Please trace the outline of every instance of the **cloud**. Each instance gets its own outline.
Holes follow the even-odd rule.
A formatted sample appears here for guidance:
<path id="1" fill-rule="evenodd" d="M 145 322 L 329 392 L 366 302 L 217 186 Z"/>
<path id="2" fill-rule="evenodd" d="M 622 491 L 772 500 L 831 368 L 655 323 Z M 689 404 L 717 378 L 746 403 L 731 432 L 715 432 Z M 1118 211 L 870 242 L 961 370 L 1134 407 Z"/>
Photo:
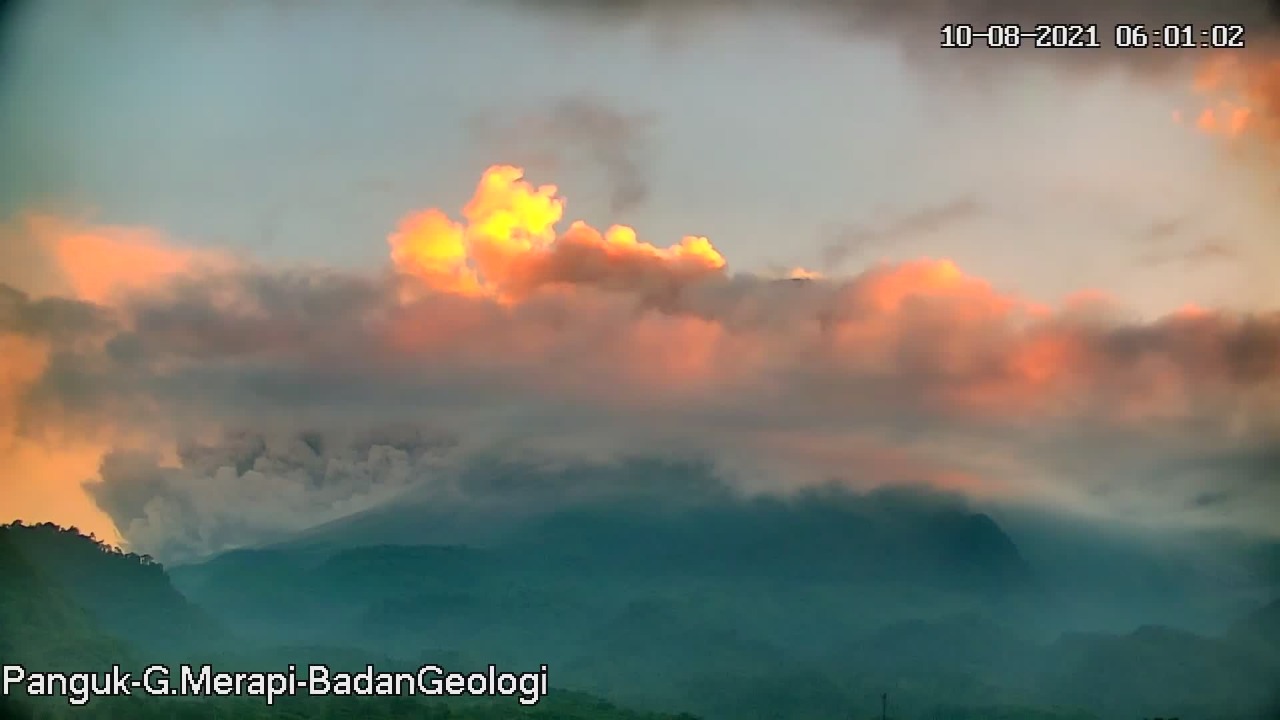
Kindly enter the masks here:
<path id="1" fill-rule="evenodd" d="M 838 268 L 851 257 L 872 249 L 936 232 L 954 223 L 970 219 L 982 212 L 982 208 L 975 199 L 967 196 L 942 205 L 926 207 L 894 219 L 878 227 L 856 226 L 841 228 L 833 233 L 834 237 L 821 249 L 821 261 L 823 269 L 830 271 Z"/>
<path id="2" fill-rule="evenodd" d="M 118 537 L 109 519 L 79 491 L 79 482 L 92 475 L 111 438 L 97 431 L 105 425 L 101 414 L 80 402 L 92 389 L 66 380 L 66 367 L 76 364 L 82 353 L 92 355 L 115 327 L 111 311 L 69 298 L 36 299 L 0 283 L 0 395 L 0 464 L 6 471 L 0 482 L 0 504 L 20 517 L 55 518 L 110 540 Z"/>
<path id="3" fill-rule="evenodd" d="M 785 492 L 833 481 L 853 487 L 924 485 L 975 496 L 1127 516 L 1133 522 L 1224 525 L 1274 533 L 1274 475 L 1256 471 L 1280 436 L 1280 312 L 1184 311 L 1151 321 L 1136 320 L 1103 296 L 1085 292 L 1050 308 L 1002 291 L 944 259 L 876 265 L 854 275 L 780 279 L 728 272 L 726 261 L 705 238 L 687 238 L 668 248 L 643 241 L 622 225 L 603 232 L 562 219 L 564 204 L 553 186 L 526 183 L 519 168 L 497 166 L 486 172 L 458 221 L 439 209 L 411 213 L 389 237 L 390 265 L 381 273 L 271 267 L 240 259 L 175 267 L 114 292 L 88 291 L 83 298 L 37 298 L 8 287 L 0 291 L 0 328 L 16 349 L 0 395 L 7 434 L 20 442 L 105 443 L 110 449 L 90 493 L 127 540 L 160 556 L 183 556 L 278 536 L 460 476 L 478 455 L 503 458 L 529 453 L 585 468 L 623 456 L 706 458 L 729 484 L 743 492 Z M 389 423 L 451 440 L 429 445 L 365 432 Z"/>
<path id="4" fill-rule="evenodd" d="M 1221 53 L 1202 63 L 1195 78 L 1194 89 L 1210 101 L 1196 116 L 1193 126 L 1200 132 L 1232 139 L 1251 139 L 1263 142 L 1273 148 L 1280 139 L 1280 59 L 1244 57 L 1239 54 Z"/>
<path id="5" fill-rule="evenodd" d="M 554 185 L 533 186 L 523 180 L 523 169 L 497 165 L 485 173 L 471 202 L 464 209 L 465 224 L 455 222 L 435 208 L 406 218 L 391 240 L 393 262 L 399 272 L 419 278 L 428 289 L 470 295 L 485 294 L 507 299 L 524 296 L 544 286 L 592 285 L 618 289 L 645 288 L 647 292 L 666 292 L 704 275 L 721 273 L 726 262 L 705 237 L 689 237 L 666 249 L 639 241 L 633 228 L 615 224 L 603 233 L 577 220 L 561 235 L 554 228 L 563 217 L 564 204 Z"/>
<path id="6" fill-rule="evenodd" d="M 1138 259 L 1139 263 L 1146 266 L 1155 266 L 1164 265 L 1180 260 L 1190 269 L 1200 268 L 1209 263 L 1236 261 L 1239 256 L 1238 250 L 1221 239 L 1207 238 L 1182 248 L 1164 247 L 1157 247 L 1144 252 Z"/>
<path id="7" fill-rule="evenodd" d="M 648 114 L 625 112 L 599 97 L 571 96 L 558 99 L 544 111 L 526 114 L 503 124 L 495 120 L 496 113 L 485 113 L 475 120 L 476 133 L 486 144 L 499 143 L 511 153 L 534 152 L 541 156 L 542 164 L 554 169 L 579 160 L 603 170 L 611 187 L 609 208 L 612 215 L 618 217 L 642 205 L 651 193 L 647 159 L 654 154 L 650 134 L 656 118 Z"/>
<path id="8" fill-rule="evenodd" d="M 293 434 L 230 434 L 216 443 L 188 443 L 179 448 L 175 464 L 165 465 L 155 456 L 143 453 L 114 451 L 103 457 L 99 479 L 85 487 L 135 548 L 173 559 L 189 559 L 239 545 L 249 538 L 262 542 L 377 506 L 398 498 L 404 491 L 440 474 L 437 469 L 451 442 L 448 437 L 400 427 L 386 427 L 362 434 L 312 431 Z"/>
<path id="9" fill-rule="evenodd" d="M 12 223 L 3 231 L 3 256 L 13 260 L 0 275 L 0 283 L 25 285 L 39 294 L 61 293 L 92 302 L 112 302 L 120 295 L 141 289 L 152 289 L 167 278 L 231 265 L 234 259 L 218 251 L 177 247 L 153 229 L 121 226 L 98 226 L 48 215 L 25 214 Z"/>
<path id="10" fill-rule="evenodd" d="M 1007 64 L 1011 52 L 1005 49 L 952 51 L 939 49 L 940 29 L 946 23 L 960 23 L 982 28 L 992 24 L 1019 24 L 1028 28 L 1041 23 L 1098 23 L 1102 47 L 1090 50 L 1030 48 L 1015 51 L 1020 62 L 1044 62 L 1073 67 L 1123 66 L 1148 73 L 1195 60 L 1202 54 L 1197 50 L 1182 51 L 1164 48 L 1154 52 L 1115 48 L 1113 34 L 1115 24 L 1143 24 L 1150 29 L 1172 24 L 1193 24 L 1204 29 L 1215 23 L 1241 24 L 1247 28 L 1249 52 L 1275 50 L 1280 23 L 1280 10 L 1272 0 L 1239 0 L 1225 14 L 1223 4 L 1214 0 L 1096 0 L 1088 3 L 1048 4 L 1034 0 L 903 0 L 895 3 L 878 0 L 803 0 L 790 2 L 761 0 L 507 0 L 518 9 L 548 13 L 598 26 L 643 22 L 663 30 L 677 29 L 700 17 L 755 15 L 766 16 L 784 15 L 809 21 L 827 30 L 878 41 L 887 40 L 899 45 L 904 55 L 936 70 L 972 65 L 973 61 Z"/>

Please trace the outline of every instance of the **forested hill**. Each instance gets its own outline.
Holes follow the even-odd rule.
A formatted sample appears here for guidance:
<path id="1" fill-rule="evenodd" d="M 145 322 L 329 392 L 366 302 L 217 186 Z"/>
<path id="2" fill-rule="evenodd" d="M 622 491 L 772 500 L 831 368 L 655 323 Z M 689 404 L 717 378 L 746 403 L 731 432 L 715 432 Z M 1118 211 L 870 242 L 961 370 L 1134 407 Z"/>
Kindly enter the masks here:
<path id="1" fill-rule="evenodd" d="M 137 668 L 139 658 L 155 659 L 151 651 L 144 652 L 103 629 L 108 624 L 147 639 L 157 636 L 143 620 L 155 617 L 167 633 L 177 630 L 179 622 L 206 623 L 189 628 L 185 641 L 214 637 L 219 628 L 171 586 L 163 568 L 146 557 L 122 552 L 77 531 L 47 524 L 30 526 L 14 523 L 0 528 L 0 659 L 35 669 L 62 671 L 102 670 L 114 663 Z M 632 712 L 590 695 L 556 690 L 534 707 L 519 706 L 512 699 L 443 701 L 418 697 L 304 697 L 279 699 L 271 708 L 258 699 L 229 697 L 200 700 L 141 697 L 97 698 L 84 707 L 70 707 L 63 698 L 33 699 L 0 696 L 0 720 L 127 718 L 131 720 L 232 718 L 252 720 L 319 718 L 374 720 L 408 719 L 489 720 L 534 717 L 544 720 L 696 720 L 691 716 Z M 215 664 L 225 657 L 212 648 L 196 648 Z"/>
<path id="2" fill-rule="evenodd" d="M 634 563 L 608 577 L 591 563 L 538 564 L 538 572 L 519 574 L 490 549 L 382 546 L 337 551 L 327 559 L 283 550 L 238 553 L 199 570 L 189 587 L 222 593 L 201 607 L 174 588 L 161 565 L 57 526 L 0 526 L 0 657 L 56 671 L 169 661 L 163 642 L 167 634 L 187 644 L 186 659 L 230 670 L 271 670 L 291 663 L 405 669 L 448 659 L 448 668 L 466 670 L 478 659 L 520 669 L 543 661 L 553 668 L 551 694 L 530 709 L 509 699 L 440 702 L 439 698 L 294 698 L 270 708 L 251 698 L 186 699 L 122 698 L 73 709 L 60 699 L 23 705 L 43 718 L 207 718 L 442 718 L 479 720 L 520 717 L 632 720 L 679 717 L 638 713 L 603 702 L 598 697 L 653 712 L 693 711 L 710 720 L 800 720 L 873 715 L 888 690 L 897 720 L 972 718 L 1115 720 L 1157 716 L 1230 720 L 1277 720 L 1266 712 L 1280 706 L 1280 645 L 1274 641 L 1278 603 L 1259 607 L 1224 636 L 1210 637 L 1153 625 L 1124 634 L 1070 633 L 1046 644 L 987 614 L 927 614 L 925 600 L 938 590 L 904 585 L 889 595 L 795 571 L 691 580 L 660 565 Z M 901 619 L 858 626 L 847 618 L 889 603 L 906 613 Z M 295 618 L 270 614 L 267 608 L 286 608 Z M 0 718 L 23 710 L 0 706 Z M 769 577 L 786 579 L 770 591 Z M 569 525 L 580 539 L 583 524 Z"/>
<path id="3" fill-rule="evenodd" d="M 67 529 L 51 524 L 26 525 L 14 523 L 0 527 L 0 540 L 18 556 L 14 561 L 27 563 L 63 592 L 68 600 L 84 610 L 106 633 L 126 640 L 142 652 L 165 655 L 206 649 L 224 640 L 225 632 L 214 619 L 191 603 L 173 587 L 163 566 L 146 556 L 123 552 L 71 528 Z"/>
<path id="4" fill-rule="evenodd" d="M 43 571 L 26 560 L 14 541 L 14 534 L 7 526 L 0 534 L 0 620 L 0 658 L 32 666 L 60 666 L 105 667 L 113 663 L 128 662 L 132 659 L 125 644 L 101 631 L 92 617 L 50 580 Z"/>

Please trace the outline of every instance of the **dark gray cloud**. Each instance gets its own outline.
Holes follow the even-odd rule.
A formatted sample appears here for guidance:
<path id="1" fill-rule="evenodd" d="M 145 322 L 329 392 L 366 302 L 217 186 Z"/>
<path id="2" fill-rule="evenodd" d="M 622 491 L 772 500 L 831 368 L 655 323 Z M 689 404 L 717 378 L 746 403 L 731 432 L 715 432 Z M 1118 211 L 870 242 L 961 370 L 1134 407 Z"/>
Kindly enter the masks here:
<path id="1" fill-rule="evenodd" d="M 1280 440 L 1274 411 L 1280 374 L 1280 316 L 1214 313 L 1141 323 L 1094 311 L 1020 317 L 1011 300 L 943 262 L 877 268 L 843 280 L 780 282 L 750 276 L 707 278 L 684 287 L 658 308 L 638 288 L 563 288 L 510 305 L 436 292 L 405 301 L 396 290 L 407 279 L 247 268 L 177 279 L 158 291 L 135 293 L 110 310 L 69 300 L 32 301 L 7 289 L 4 331 L 28 338 L 79 337 L 59 347 L 20 402 L 25 427 L 112 428 L 181 441 L 175 464 L 125 450 L 108 456 L 92 495 L 132 543 L 160 557 L 188 556 L 293 532 L 427 488 L 465 498 L 501 496 L 553 504 L 586 488 L 525 484 L 511 463 L 531 451 L 545 463 L 577 464 L 570 476 L 609 476 L 590 463 L 626 454 L 705 456 L 740 487 L 780 493 L 833 479 L 859 486 L 920 484 L 1003 498 L 1041 492 L 1019 475 L 1049 475 L 1055 491 L 1128 507 L 1147 516 L 1209 519 L 1256 528 L 1266 524 L 1271 476 L 1224 460 Z M 251 429 L 212 444 L 190 441 L 211 427 Z M 359 432 L 399 420 L 400 434 Z M 454 441 L 424 440 L 423 425 Z M 1154 495 L 1145 477 L 1167 480 Z M 476 452 L 495 459 L 476 466 Z M 1166 471 L 1171 456 L 1183 473 Z"/>
<path id="2" fill-rule="evenodd" d="M 117 450 L 102 459 L 101 480 L 87 484 L 86 489 L 134 547 L 171 560 L 183 560 L 254 542 L 263 542 L 396 500 L 407 491 L 449 478 L 439 463 L 454 443 L 447 435 L 407 426 L 390 426 L 363 432 L 332 430 L 265 434 L 253 431 L 226 434 L 216 443 L 187 442 L 180 448 L 176 464 L 161 464 L 155 455 Z"/>
<path id="3" fill-rule="evenodd" d="M 59 298 L 34 299 L 11 288 L 0 288 L 0 342 L 21 361 L 0 378 L 0 437 L 91 439 L 116 446 L 91 493 L 129 541 L 160 557 L 195 554 L 300 530 L 428 487 L 469 497 L 505 495 L 554 503 L 581 494 L 581 487 L 525 486 L 504 464 L 532 453 L 543 463 L 568 463 L 590 476 L 621 456 L 704 457 L 740 490 L 785 493 L 833 480 L 853 486 L 925 485 L 986 497 L 1019 498 L 1097 511 L 1117 508 L 1155 522 L 1219 523 L 1259 530 L 1274 529 L 1267 476 L 1218 461 L 1280 442 L 1280 315 L 1198 311 L 1143 322 L 1097 302 L 1048 309 L 1005 294 L 943 260 L 877 266 L 851 277 L 786 282 L 738 274 L 635 243 L 581 240 L 584 256 L 498 254 L 517 294 L 459 292 L 448 275 L 274 269 L 242 263 L 178 270 L 147 285 L 122 285 L 106 306 Z M 888 235 L 921 232 L 977 211 L 972 202 L 959 202 L 890 223 Z M 414 432 L 362 434 L 389 422 L 437 429 L 457 441 L 434 445 Z M 1168 473 L 1170 457 L 1182 468 L 1211 457 L 1215 471 Z M 498 459 L 485 472 L 462 475 L 478 455 Z M 214 441 L 231 427 L 249 432 Z M 1157 493 L 1146 479 L 1169 478 Z"/>
<path id="4" fill-rule="evenodd" d="M 1239 259 L 1239 252 L 1231 245 L 1221 239 L 1203 239 L 1188 246 L 1169 248 L 1147 252 L 1139 257 L 1139 262 L 1144 265 L 1155 266 L 1165 265 L 1176 262 L 1181 262 L 1192 270 L 1200 269 L 1207 264 L 1233 261 Z"/>
<path id="5" fill-rule="evenodd" d="M 1280 444 L 1266 444 L 1240 450 L 1232 453 L 1219 453 L 1190 458 L 1179 464 L 1171 463 L 1168 472 L 1169 477 L 1188 476 L 1193 483 L 1206 477 L 1220 479 L 1219 487 L 1200 494 L 1193 500 L 1199 505 L 1215 505 L 1233 502 L 1245 502 L 1280 507 Z"/>
<path id="6" fill-rule="evenodd" d="M 973 218 L 984 210 L 974 198 L 966 197 L 941 205 L 922 208 L 914 212 L 893 218 L 876 226 L 846 226 L 831 231 L 831 239 L 821 249 L 820 260 L 822 269 L 826 272 L 837 270 L 850 258 L 937 231 L 954 223 Z"/>
<path id="7" fill-rule="evenodd" d="M 1210 239 L 1198 243 L 1190 249 L 1185 258 L 1189 263 L 1196 263 L 1204 261 L 1213 261 L 1232 260 L 1237 258 L 1238 254 L 1229 244 L 1221 240 Z"/>
<path id="8" fill-rule="evenodd" d="M 125 304 L 132 321 L 133 335 L 144 351 L 190 358 L 247 356 L 269 357 L 307 346 L 318 363 L 350 353 L 349 339 L 360 334 L 369 312 L 390 300 L 394 287 L 364 278 L 341 273 L 298 271 L 279 273 L 250 270 L 175 282 L 164 294 L 132 296 Z M 219 300 L 233 296 L 237 301 L 227 306 Z"/>
<path id="9" fill-rule="evenodd" d="M 481 142 L 488 144 L 496 143 L 517 154 L 531 153 L 540 164 L 553 167 L 577 162 L 603 171 L 610 188 L 610 211 L 613 216 L 625 214 L 643 204 L 650 195 L 649 160 L 654 152 L 651 134 L 656 119 L 651 115 L 624 111 L 602 98 L 583 96 L 559 98 L 544 110 L 525 113 L 507 121 L 499 120 L 507 113 L 486 113 L 474 119 L 474 128 Z"/>
<path id="10" fill-rule="evenodd" d="M 1091 0 L 1087 2 L 1057 3 L 1028 0 L 492 0 L 528 11 L 552 13 L 567 20 L 602 25 L 644 22 L 661 29 L 677 28 L 694 18 L 721 15 L 788 16 L 808 21 L 826 30 L 872 40 L 894 40 L 906 56 L 938 69 L 972 66 L 971 62 L 1044 61 L 1082 67 L 1117 64 L 1153 72 L 1204 53 L 1163 49 L 1121 49 L 1112 47 L 1115 24 L 1145 24 L 1148 28 L 1188 22 L 1205 28 L 1214 23 L 1245 24 L 1250 50 L 1275 50 L 1280 24 L 1280 8 L 1274 0 L 1240 0 L 1225 3 L 1218 0 Z M 990 24 L 1084 23 L 1100 25 L 1102 49 L 1037 49 L 977 51 L 939 49 L 940 29 L 946 23 L 963 23 L 982 28 Z"/>
<path id="11" fill-rule="evenodd" d="M 1239 249 L 1225 238 L 1218 236 L 1206 236 L 1185 218 L 1154 223 L 1137 239 L 1140 251 L 1134 261 L 1140 266 L 1155 267 L 1181 262 L 1193 271 L 1209 263 L 1231 262 L 1240 258 Z"/>
<path id="12" fill-rule="evenodd" d="M 624 455 L 603 461 L 491 448 L 479 453 L 464 452 L 449 435 L 401 423 L 358 434 L 338 429 L 269 433 L 242 431 L 227 433 L 213 442 L 185 443 L 172 464 L 145 453 L 116 451 L 104 457 L 100 481 L 87 484 L 88 491 L 138 550 L 175 562 L 191 560 L 239 546 L 288 538 L 311 527 L 331 536 L 371 535 L 381 542 L 407 534 L 416 543 L 432 537 L 441 542 L 477 542 L 497 534 L 508 534 L 528 521 L 567 511 L 602 511 L 619 515 L 701 508 L 741 513 L 748 497 L 705 460 L 667 455 Z M 813 512 L 834 507 L 897 522 L 912 514 L 964 508 L 965 498 L 924 488 L 883 488 L 858 497 L 840 485 L 828 484 L 802 490 L 793 497 Z M 371 523 L 377 527 L 354 530 L 349 526 Z"/>
<path id="13" fill-rule="evenodd" d="M 105 308 L 81 301 L 64 298 L 33 298 L 26 293 L 0 282 L 0 334 L 13 333 L 29 337 L 49 340 L 58 345 L 65 345 L 83 337 L 95 335 L 114 327 L 114 314 Z"/>

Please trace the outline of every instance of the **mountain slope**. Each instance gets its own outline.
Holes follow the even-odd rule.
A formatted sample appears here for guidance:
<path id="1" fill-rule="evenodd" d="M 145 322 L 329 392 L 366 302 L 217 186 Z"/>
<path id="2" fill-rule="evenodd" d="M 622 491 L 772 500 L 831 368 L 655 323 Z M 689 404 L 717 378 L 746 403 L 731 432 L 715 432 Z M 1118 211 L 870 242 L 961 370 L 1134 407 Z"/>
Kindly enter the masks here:
<path id="1" fill-rule="evenodd" d="M 43 572 L 25 559 L 7 532 L 0 532 L 0 618 L 0 658 L 31 667 L 66 666 L 101 669 L 130 659 L 130 653 L 122 642 L 104 632 L 87 612 L 68 597 L 66 593 L 49 581 Z"/>
<path id="2" fill-rule="evenodd" d="M 473 506 L 463 507 L 405 504 L 377 508 L 305 534 L 294 541 L 269 548 L 288 553 L 332 553 L 345 548 L 391 545 L 463 545 L 486 548 L 517 561 L 529 570 L 562 572 L 566 566 L 596 573 L 640 575 L 654 578 L 688 576 L 786 579 L 799 582 L 836 580 L 873 583 L 894 582 L 1003 596 L 1036 589 L 1035 575 L 1009 536 L 989 516 L 969 510 L 951 500 L 925 494 L 887 490 L 860 495 L 845 491 L 824 489 L 785 498 L 747 498 L 717 495 L 661 501 L 646 495 L 590 498 L 548 507 Z"/>
<path id="3" fill-rule="evenodd" d="M 1228 637 L 1239 643 L 1253 645 L 1266 652 L 1280 656 L 1280 599 L 1276 599 L 1241 619 L 1231 627 Z"/>
<path id="4" fill-rule="evenodd" d="M 224 639 L 224 632 L 210 616 L 192 604 L 172 586 L 163 567 L 145 557 L 121 552 L 76 532 L 49 524 L 27 526 L 16 523 L 0 527 L 0 536 L 16 556 L 39 572 L 47 582 L 84 611 L 106 632 L 127 641 L 144 652 L 181 653 L 216 645 Z"/>
<path id="5" fill-rule="evenodd" d="M 813 658 L 843 634 L 921 613 L 1002 612 L 1007 605 L 1030 604 L 1039 596 L 1034 575 L 1010 539 L 990 517 L 932 498 L 890 493 L 863 495 L 822 491 L 784 499 L 719 498 L 716 502 L 675 503 L 594 501 L 519 516 L 493 515 L 484 546 L 380 545 L 349 547 L 340 532 L 302 544 L 240 551 L 172 570 L 175 585 L 200 605 L 218 609 L 222 619 L 241 634 L 277 642 L 354 645 L 414 657 L 422 647 L 468 648 L 469 654 L 501 658 L 573 661 L 594 650 L 593 632 L 638 602 L 697 604 L 756 643 L 794 648 Z M 411 505 L 378 511 L 397 515 L 436 512 Z M 458 542 L 466 537 L 442 537 L 438 525 L 426 534 Z"/>
<path id="6" fill-rule="evenodd" d="M 96 607 L 102 612 L 118 609 L 140 612 L 147 607 L 159 610 L 158 617 L 196 621 L 201 614 L 165 582 L 158 566 L 109 548 L 77 532 L 52 526 L 13 525 L 0 527 L 0 659 L 47 671 L 102 671 L 114 663 L 136 672 L 143 656 L 149 664 L 158 658 L 104 632 L 93 615 L 73 600 L 64 579 L 73 571 L 84 576 L 74 586 L 80 593 L 97 586 Z M 535 706 L 518 705 L 512 698 L 486 699 L 425 697 L 421 696 L 367 697 L 306 696 L 279 698 L 269 707 L 259 698 L 229 697 L 172 699 L 142 696 L 138 691 L 128 697 L 96 697 L 84 706 L 70 706 L 64 697 L 28 698 L 18 693 L 0 697 L 0 718 L 169 720 L 223 718 L 286 720 L 315 717 L 378 720 L 429 718 L 457 720 L 496 720 L 507 718 L 582 720 L 695 720 L 692 716 L 640 713 L 621 708 L 595 697 L 554 689 Z M 325 662 L 333 668 L 364 669 L 369 655 L 336 648 L 280 648 L 256 654 L 224 655 L 214 646 L 193 647 L 203 662 L 212 662 L 219 670 L 280 669 L 292 663 Z M 357 554 L 336 563 L 345 572 L 360 572 Z M 377 667 L 394 670 L 411 664 L 378 659 Z M 58 558 L 72 566 L 57 569 L 46 564 Z M 425 659 L 434 662 L 450 661 L 446 655 L 433 654 Z M 36 564 L 27 555 L 32 548 L 43 563 Z M 192 641 L 212 634 L 204 632 L 187 636 Z M 127 627 L 138 618 L 132 617 L 122 624 Z M 466 667 L 450 662 L 449 669 Z"/>
<path id="7" fill-rule="evenodd" d="M 1205 637 L 1170 628 L 1147 626 L 1126 635 L 1067 634 L 1049 650 L 1042 689 L 1046 697 L 1060 703 L 1083 703 L 1106 717 L 1127 715 L 1150 717 L 1252 718 L 1271 703 L 1271 694 L 1280 682 L 1275 666 L 1260 662 L 1257 654 L 1226 639 Z"/>

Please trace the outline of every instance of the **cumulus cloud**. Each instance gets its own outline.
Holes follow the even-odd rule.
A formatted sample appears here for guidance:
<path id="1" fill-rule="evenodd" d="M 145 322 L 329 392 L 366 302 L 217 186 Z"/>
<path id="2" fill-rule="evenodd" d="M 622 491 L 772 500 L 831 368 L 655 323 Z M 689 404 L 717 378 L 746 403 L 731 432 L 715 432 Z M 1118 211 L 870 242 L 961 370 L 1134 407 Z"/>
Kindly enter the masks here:
<path id="1" fill-rule="evenodd" d="M 523 297 L 544 286 L 590 285 L 608 288 L 666 290 L 684 282 L 722 271 L 726 262 L 705 237 L 687 237 L 667 249 L 639 241 L 633 228 L 616 224 L 603 233 L 578 220 L 560 235 L 555 228 L 562 218 L 565 206 L 554 185 L 533 186 L 523 180 L 523 169 L 496 165 L 485 173 L 471 202 L 463 210 L 465 223 L 456 223 L 437 208 L 407 217 L 390 240 L 393 263 L 400 272 L 417 277 L 430 289 L 469 295 L 485 294 L 507 299 Z"/>
<path id="2" fill-rule="evenodd" d="M 131 274 L 73 287 L 80 297 L 37 298 L 6 286 L 0 294 L 0 332 L 22 351 L 0 379 L 5 433 L 27 439 L 51 428 L 111 442 L 91 495 L 128 541 L 163 557 L 186 556 L 279 536 L 429 487 L 451 488 L 480 453 L 503 458 L 530 451 L 586 468 L 622 455 L 703 457 L 740 492 L 782 492 L 833 481 L 853 486 L 926 485 L 977 496 L 1125 514 L 1156 523 L 1213 523 L 1273 532 L 1278 496 L 1272 448 L 1280 439 L 1280 312 L 1237 313 L 1190 308 L 1154 321 L 1137 321 L 1104 297 L 1085 293 L 1049 308 L 1006 293 L 943 259 L 878 265 L 851 276 L 773 278 L 729 273 L 725 260 L 704 237 L 662 248 L 621 225 L 602 232 L 576 222 L 561 230 L 565 204 L 553 186 L 528 184 L 517 167 L 490 168 L 457 221 L 440 209 L 411 214 L 389 237 L 390 265 L 382 274 L 276 268 L 239 260 L 170 268 L 140 285 Z M 362 434 L 391 421 L 431 433 Z M 603 475 L 584 470 L 581 488 Z"/>
<path id="3" fill-rule="evenodd" d="M 603 171 L 610 186 L 609 210 L 614 217 L 619 217 L 643 204 L 651 193 L 648 162 L 653 153 L 650 132 L 655 123 L 653 115 L 625 111 L 601 98 L 586 96 L 571 96 L 558 99 L 550 107 L 538 112 L 526 113 L 506 123 L 495 120 L 499 113 L 483 113 L 475 119 L 474 126 L 479 138 L 487 144 L 497 143 L 513 155 L 530 152 L 537 154 L 549 168 L 558 168 L 574 161 L 583 161 Z"/>
<path id="4" fill-rule="evenodd" d="M 1253 141 L 1252 149 L 1265 148 L 1275 149 L 1280 141 L 1280 60 L 1274 56 L 1261 58 L 1223 52 L 1202 63 L 1196 75 L 1193 88 L 1206 102 L 1194 117 L 1179 111 L 1174 117 L 1177 121 L 1190 125 L 1200 132 L 1233 140 Z"/>

